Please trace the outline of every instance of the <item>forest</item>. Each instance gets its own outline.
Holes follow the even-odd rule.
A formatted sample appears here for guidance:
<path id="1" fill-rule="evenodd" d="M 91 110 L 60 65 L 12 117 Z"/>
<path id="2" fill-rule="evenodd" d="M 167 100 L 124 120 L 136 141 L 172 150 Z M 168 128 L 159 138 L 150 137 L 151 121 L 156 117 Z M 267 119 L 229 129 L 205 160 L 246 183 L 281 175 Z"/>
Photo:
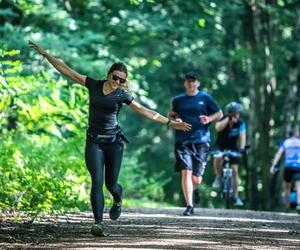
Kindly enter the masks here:
<path id="1" fill-rule="evenodd" d="M 269 171 L 272 160 L 280 142 L 293 129 L 299 130 L 300 118 L 300 2 L 296 0 L 205 0 L 201 1 L 183 0 L 164 1 L 156 0 L 0 0 L 0 205 L 0 211 L 15 210 L 42 212 L 61 211 L 82 211 L 90 209 L 89 197 L 90 179 L 84 160 L 84 149 L 88 116 L 88 93 L 86 89 L 62 76 L 44 59 L 28 46 L 28 40 L 33 41 L 80 73 L 98 79 L 105 79 L 107 71 L 112 63 L 122 61 L 128 66 L 129 72 L 130 91 L 140 103 L 166 116 L 170 110 L 170 105 L 173 98 L 184 91 L 184 73 L 193 70 L 199 73 L 201 82 L 200 89 L 212 95 L 224 113 L 227 103 L 234 101 L 240 103 L 243 108 L 241 116 L 247 125 L 247 144 L 251 146 L 246 160 L 241 163 L 239 191 L 247 209 L 276 211 L 281 209 L 282 171 L 273 177 Z M 179 175 L 174 172 L 174 131 L 166 126 L 144 119 L 124 105 L 119 117 L 122 130 L 130 142 L 126 146 L 120 177 L 120 181 L 124 187 L 124 205 L 131 207 L 184 206 Z M 221 199 L 211 185 L 214 179 L 212 160 L 210 155 L 201 190 L 201 207 L 215 208 L 224 207 Z M 213 151 L 216 132 L 213 123 L 210 127 L 212 136 L 211 147 Z M 106 192 L 107 203 L 112 201 Z"/>

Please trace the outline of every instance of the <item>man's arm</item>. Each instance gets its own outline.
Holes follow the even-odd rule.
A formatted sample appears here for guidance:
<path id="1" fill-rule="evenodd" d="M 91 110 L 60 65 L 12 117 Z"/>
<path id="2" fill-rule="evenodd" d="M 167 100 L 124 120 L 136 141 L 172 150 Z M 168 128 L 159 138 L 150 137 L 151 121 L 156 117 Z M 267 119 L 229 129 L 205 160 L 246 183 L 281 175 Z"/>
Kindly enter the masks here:
<path id="1" fill-rule="evenodd" d="M 68 67 L 68 66 L 61 61 L 47 53 L 44 49 L 30 41 L 28 41 L 30 47 L 34 49 L 40 54 L 47 59 L 49 63 L 53 65 L 59 72 L 73 81 L 82 85 L 85 85 L 86 77 L 87 76 L 82 75 Z"/>
<path id="2" fill-rule="evenodd" d="M 220 109 L 219 111 L 209 116 L 204 116 L 206 115 L 200 116 L 200 122 L 203 124 L 207 124 L 221 119 L 223 115 L 223 113 Z"/>
<path id="3" fill-rule="evenodd" d="M 213 122 L 219 120 L 223 117 L 223 113 L 220 109 L 219 111 L 209 116 L 210 118 L 210 122 Z"/>
<path id="4" fill-rule="evenodd" d="M 273 174 L 277 171 L 276 169 L 276 165 L 278 164 L 280 159 L 284 152 L 284 149 L 283 148 L 279 148 L 275 155 L 273 162 L 273 163 L 270 169 L 270 173 Z"/>

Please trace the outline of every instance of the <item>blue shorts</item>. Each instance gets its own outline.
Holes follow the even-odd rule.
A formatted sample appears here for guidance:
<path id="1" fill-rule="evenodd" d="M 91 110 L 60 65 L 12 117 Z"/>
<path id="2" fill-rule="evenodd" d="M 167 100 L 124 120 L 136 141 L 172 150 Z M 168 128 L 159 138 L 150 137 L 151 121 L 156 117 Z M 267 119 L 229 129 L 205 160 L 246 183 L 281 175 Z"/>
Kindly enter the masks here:
<path id="1" fill-rule="evenodd" d="M 193 175 L 196 176 L 203 176 L 206 165 L 206 161 L 208 156 L 209 148 L 209 144 L 207 143 L 184 143 L 176 142 L 175 147 L 175 159 L 176 157 L 175 170 L 177 172 L 179 172 L 183 170 L 191 170 Z"/>

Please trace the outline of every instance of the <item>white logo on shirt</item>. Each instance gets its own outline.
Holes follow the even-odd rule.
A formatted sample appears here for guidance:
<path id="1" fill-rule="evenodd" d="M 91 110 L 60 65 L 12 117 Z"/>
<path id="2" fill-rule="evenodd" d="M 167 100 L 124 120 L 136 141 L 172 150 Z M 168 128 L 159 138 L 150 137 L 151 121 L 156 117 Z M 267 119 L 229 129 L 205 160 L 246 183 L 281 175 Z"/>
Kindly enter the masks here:
<path id="1" fill-rule="evenodd" d="M 198 104 L 203 105 L 204 103 L 205 102 L 202 101 L 198 102 Z"/>

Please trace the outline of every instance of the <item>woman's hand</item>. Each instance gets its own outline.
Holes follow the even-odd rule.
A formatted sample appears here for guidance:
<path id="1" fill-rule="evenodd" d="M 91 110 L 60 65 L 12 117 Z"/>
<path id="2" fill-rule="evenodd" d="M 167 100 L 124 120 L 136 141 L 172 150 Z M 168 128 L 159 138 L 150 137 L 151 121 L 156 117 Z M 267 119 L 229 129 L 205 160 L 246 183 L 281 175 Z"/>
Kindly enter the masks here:
<path id="1" fill-rule="evenodd" d="M 192 129 L 192 126 L 189 124 L 185 122 L 181 121 L 181 118 L 180 121 L 176 121 L 172 120 L 171 123 L 171 125 L 174 129 L 184 131 L 188 131 Z"/>
<path id="2" fill-rule="evenodd" d="M 40 54 L 43 56 L 45 56 L 47 53 L 45 50 L 36 44 L 29 40 L 28 42 L 29 46 L 35 50 Z"/>

